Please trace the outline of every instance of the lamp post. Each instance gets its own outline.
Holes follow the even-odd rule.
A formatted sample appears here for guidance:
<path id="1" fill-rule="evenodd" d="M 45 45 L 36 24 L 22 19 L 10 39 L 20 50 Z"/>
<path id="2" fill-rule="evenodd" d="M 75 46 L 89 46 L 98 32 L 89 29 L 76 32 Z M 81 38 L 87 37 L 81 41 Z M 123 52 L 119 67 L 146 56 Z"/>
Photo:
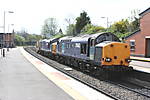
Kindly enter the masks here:
<path id="1" fill-rule="evenodd" d="M 6 18 L 6 13 L 15 13 L 12 11 L 4 11 L 4 18 L 3 31 L 5 36 L 5 23 L 6 19 L 5 16 Z M 3 51 L 3 57 L 5 57 L 5 49 L 1 50 Z M 4 37 L 3 40 L 2 48 L 4 48 Z"/>
<path id="2" fill-rule="evenodd" d="M 109 21 L 108 23 L 108 17 L 100 17 L 102 18 L 106 18 L 107 25 L 107 29 L 109 26 L 108 25 Z"/>
<path id="3" fill-rule="evenodd" d="M 8 34 L 11 28 L 11 25 L 13 28 L 14 24 L 8 24 Z"/>
<path id="4" fill-rule="evenodd" d="M 3 24 L 4 31 L 4 35 L 5 33 L 5 19 L 6 11 L 4 11 L 4 26 Z M 15 13 L 12 11 L 7 11 L 7 13 Z"/>

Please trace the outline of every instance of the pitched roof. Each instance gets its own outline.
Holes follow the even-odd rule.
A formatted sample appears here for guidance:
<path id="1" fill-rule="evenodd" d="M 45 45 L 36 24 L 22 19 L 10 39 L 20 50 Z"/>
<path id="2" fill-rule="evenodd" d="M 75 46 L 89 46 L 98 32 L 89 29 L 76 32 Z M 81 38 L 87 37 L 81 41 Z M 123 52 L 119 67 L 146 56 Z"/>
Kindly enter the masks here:
<path id="1" fill-rule="evenodd" d="M 139 15 L 142 16 L 149 12 L 150 12 L 150 6 L 149 8 L 140 13 Z"/>
<path id="2" fill-rule="evenodd" d="M 146 15 L 144 14 L 150 13 L 150 6 L 149 8 L 145 10 L 138 15 L 143 16 Z M 134 35 L 135 34 L 139 33 L 141 30 L 139 29 L 129 35 L 124 38 L 126 39 Z"/>
<path id="3" fill-rule="evenodd" d="M 139 29 L 129 35 L 123 38 L 125 38 L 126 39 L 134 35 L 135 34 L 139 33 L 141 30 Z"/>

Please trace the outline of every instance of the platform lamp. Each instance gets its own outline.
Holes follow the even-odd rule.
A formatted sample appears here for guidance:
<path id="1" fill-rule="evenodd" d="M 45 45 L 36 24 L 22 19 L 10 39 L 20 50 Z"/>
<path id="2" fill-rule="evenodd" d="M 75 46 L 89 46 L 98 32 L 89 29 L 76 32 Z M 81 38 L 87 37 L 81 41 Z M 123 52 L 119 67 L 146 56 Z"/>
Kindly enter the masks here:
<path id="1" fill-rule="evenodd" d="M 107 26 L 107 30 L 109 26 L 108 25 L 109 21 L 108 23 L 108 17 L 100 17 L 102 18 L 106 18 Z"/>
<path id="2" fill-rule="evenodd" d="M 3 31 L 5 36 L 5 25 L 6 17 L 5 19 L 6 13 L 15 13 L 12 11 L 4 11 L 4 20 Z M 4 39 L 3 37 L 3 42 L 2 47 L 3 51 L 2 49 L 3 53 L 3 57 L 5 57 L 5 49 L 3 49 L 4 47 Z M 7 47 L 8 49 L 8 46 Z"/>

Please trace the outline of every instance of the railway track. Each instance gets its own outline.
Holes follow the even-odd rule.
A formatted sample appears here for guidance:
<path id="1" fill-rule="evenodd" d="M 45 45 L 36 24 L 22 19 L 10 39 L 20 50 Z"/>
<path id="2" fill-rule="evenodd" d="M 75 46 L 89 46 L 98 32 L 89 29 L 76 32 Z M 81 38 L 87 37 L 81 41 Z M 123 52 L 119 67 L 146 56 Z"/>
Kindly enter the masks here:
<path id="1" fill-rule="evenodd" d="M 83 83 L 92 88 L 108 96 L 113 99 L 118 100 L 120 99 L 116 97 L 107 93 L 104 91 L 99 89 L 95 86 L 84 81 L 77 77 L 76 77 L 73 75 L 62 69 L 58 68 L 54 66 L 51 66 L 58 70 L 64 73 L 64 74 L 68 74 L 66 75 L 70 76 L 75 79 L 82 83 Z M 44 59 L 39 56 L 34 52 L 36 50 L 34 48 L 32 49 L 33 51 L 29 50 L 31 49 L 25 48 L 26 51 L 32 55 L 46 63 L 50 65 L 52 64 L 49 64 L 49 62 L 48 61 Z"/>
<path id="2" fill-rule="evenodd" d="M 145 85 L 141 85 L 139 84 L 135 82 L 137 81 L 133 82 L 134 78 L 131 82 L 131 79 L 125 79 L 127 80 L 122 80 L 114 82 L 110 81 L 108 82 L 114 84 L 115 84 L 130 91 L 132 91 L 139 94 L 144 96 L 148 98 L 150 98 L 150 87 L 144 86 Z"/>
<path id="3" fill-rule="evenodd" d="M 51 61 L 47 58 L 44 57 L 40 55 L 35 52 L 36 49 L 34 48 L 25 48 L 26 52 L 27 51 L 34 56 L 41 60 L 50 65 L 56 69 L 70 76 L 83 83 L 100 92 L 112 98 L 117 100 L 124 99 L 130 100 L 131 99 L 135 99 L 139 100 L 137 99 L 149 100 L 150 98 L 150 89 L 137 84 L 135 84 L 129 81 L 125 80 L 122 80 L 118 81 L 120 80 L 114 81 L 108 80 L 102 81 L 98 79 L 97 79 L 94 77 L 92 77 L 87 74 L 85 74 L 81 72 L 79 72 L 76 70 L 66 71 L 64 68 L 67 66 L 63 67 L 55 67 L 59 65 L 58 64 L 54 64 L 52 63 L 56 61 Z M 135 88 L 132 87 L 132 88 L 128 86 L 134 86 Z M 143 88 L 145 91 L 147 92 L 143 92 Z M 126 93 L 122 94 L 121 93 L 123 92 L 122 91 Z M 130 98 L 128 97 L 130 94 Z M 118 93 L 121 92 L 120 94 Z M 110 89 L 111 88 L 113 89 Z M 116 90 L 118 91 L 115 91 Z"/>

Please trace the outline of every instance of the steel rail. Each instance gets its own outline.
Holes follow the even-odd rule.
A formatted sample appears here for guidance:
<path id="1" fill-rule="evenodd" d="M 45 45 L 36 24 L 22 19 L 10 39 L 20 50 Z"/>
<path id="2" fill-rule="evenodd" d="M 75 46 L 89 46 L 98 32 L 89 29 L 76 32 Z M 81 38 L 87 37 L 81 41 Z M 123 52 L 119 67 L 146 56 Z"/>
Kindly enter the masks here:
<path id="1" fill-rule="evenodd" d="M 76 77 L 64 70 L 58 68 L 54 66 L 52 66 L 44 57 L 43 55 L 41 58 L 41 54 L 39 57 L 39 54 L 36 53 L 35 50 L 31 50 L 31 48 L 24 48 L 27 52 L 39 59 L 48 64 L 49 65 L 51 65 L 51 66 L 65 74 L 66 74 L 71 77 L 75 79 L 84 84 L 85 84 L 90 87 L 98 91 L 99 92 L 100 92 L 106 95 L 111 98 L 116 100 L 120 100 L 120 98 L 116 97 L 115 96 L 108 93 L 104 91 L 89 83 L 87 83 L 87 82 L 80 79 Z M 118 83 L 110 81 L 107 80 L 106 82 L 116 85 L 120 87 L 128 90 L 141 95 L 145 97 L 150 98 L 150 95 L 147 95 L 134 89 L 128 87 Z M 147 88 L 143 86 L 145 88 L 143 89 L 147 89 L 147 91 L 150 91 L 150 89 Z M 138 86 L 141 87 L 142 87 L 142 86 Z"/>
<path id="2" fill-rule="evenodd" d="M 26 51 L 35 57 L 39 59 L 49 65 L 63 73 L 71 77 L 84 84 L 90 87 L 99 92 L 100 92 L 105 95 L 115 100 L 120 100 L 120 98 L 116 97 L 115 96 L 108 93 L 100 89 L 95 86 L 80 79 L 69 73 L 68 72 L 58 68 L 49 64 L 48 61 L 43 59 L 39 56 L 37 56 L 39 55 L 34 53 L 36 52 L 29 51 L 28 48 L 25 48 Z"/>

